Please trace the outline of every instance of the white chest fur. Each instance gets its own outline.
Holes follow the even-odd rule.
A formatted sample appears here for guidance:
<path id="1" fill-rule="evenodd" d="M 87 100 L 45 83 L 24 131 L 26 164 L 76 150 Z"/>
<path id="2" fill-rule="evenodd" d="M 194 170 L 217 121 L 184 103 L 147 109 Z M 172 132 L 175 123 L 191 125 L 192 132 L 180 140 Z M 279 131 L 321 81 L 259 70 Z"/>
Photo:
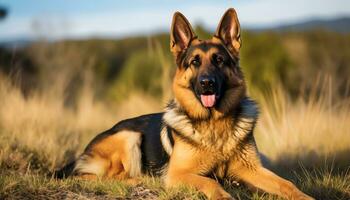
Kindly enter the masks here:
<path id="1" fill-rule="evenodd" d="M 198 120 L 194 122 L 183 112 L 178 108 L 167 108 L 163 118 L 165 124 L 169 126 L 186 139 L 198 146 L 207 150 L 212 151 L 218 154 L 218 156 L 228 157 L 232 155 L 239 144 L 243 140 L 250 134 L 251 134 L 258 116 L 258 110 L 255 102 L 247 98 L 242 100 L 240 104 L 239 112 L 236 117 L 230 117 L 220 120 Z M 171 154 L 172 149 L 166 144 L 165 130 L 161 134 L 163 146 L 167 146 L 167 153 Z"/>

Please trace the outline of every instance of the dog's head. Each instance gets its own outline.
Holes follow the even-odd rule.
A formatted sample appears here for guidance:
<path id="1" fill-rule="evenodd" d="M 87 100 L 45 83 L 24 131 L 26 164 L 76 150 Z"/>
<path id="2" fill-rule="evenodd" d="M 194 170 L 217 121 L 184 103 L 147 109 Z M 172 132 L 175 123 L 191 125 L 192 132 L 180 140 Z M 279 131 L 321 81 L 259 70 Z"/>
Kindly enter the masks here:
<path id="1" fill-rule="evenodd" d="M 176 60 L 177 68 L 173 84 L 173 89 L 176 100 L 187 114 L 192 118 L 197 119 L 206 119 L 210 117 L 219 117 L 224 116 L 234 110 L 240 101 L 245 95 L 245 84 L 242 73 L 239 67 L 239 50 L 241 46 L 240 31 L 240 25 L 235 10 L 232 8 L 226 11 L 221 20 L 214 36 L 208 40 L 200 40 L 195 34 L 189 22 L 181 13 L 177 12 L 174 14 L 173 19 L 170 36 L 170 48 Z"/>

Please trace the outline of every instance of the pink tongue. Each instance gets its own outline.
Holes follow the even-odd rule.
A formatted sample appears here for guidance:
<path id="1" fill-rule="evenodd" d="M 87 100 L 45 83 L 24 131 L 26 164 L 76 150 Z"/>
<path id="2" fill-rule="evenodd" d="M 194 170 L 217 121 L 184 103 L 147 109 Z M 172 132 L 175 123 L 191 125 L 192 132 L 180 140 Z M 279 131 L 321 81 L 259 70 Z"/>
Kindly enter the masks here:
<path id="1" fill-rule="evenodd" d="M 213 107 L 215 103 L 216 100 L 215 95 L 216 94 L 211 94 L 213 95 L 201 95 L 201 99 L 202 103 L 205 107 Z"/>

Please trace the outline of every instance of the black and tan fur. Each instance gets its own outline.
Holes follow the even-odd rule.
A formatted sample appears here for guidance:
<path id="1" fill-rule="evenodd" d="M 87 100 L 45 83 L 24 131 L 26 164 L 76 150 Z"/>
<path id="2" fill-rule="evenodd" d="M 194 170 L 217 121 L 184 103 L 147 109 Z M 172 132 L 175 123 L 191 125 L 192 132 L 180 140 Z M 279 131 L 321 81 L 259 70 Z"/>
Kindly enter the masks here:
<path id="1" fill-rule="evenodd" d="M 163 113 L 156 113 L 122 121 L 93 139 L 79 158 L 73 163 L 62 170 L 60 175 L 67 175 L 69 171 L 74 175 L 87 179 L 102 178 L 113 178 L 132 182 L 142 174 L 162 175 L 166 187 L 173 187 L 183 184 L 192 186 L 203 192 L 209 199 L 233 199 L 230 194 L 225 191 L 216 180 L 209 178 L 209 174 L 222 179 L 239 180 L 262 190 L 290 199 L 313 199 L 297 189 L 292 183 L 281 178 L 262 166 L 253 135 L 253 129 L 258 117 L 258 110 L 255 102 L 247 97 L 245 81 L 239 66 L 239 51 L 241 46 L 240 27 L 236 13 L 234 9 L 228 9 L 220 22 L 216 32 L 212 39 L 203 41 L 198 39 L 186 18 L 180 13 L 174 13 L 171 31 L 171 50 L 176 60 L 177 68 L 172 87 L 174 96 Z M 215 106 L 205 106 L 201 99 L 202 95 L 208 95 L 203 90 L 210 88 L 209 95 L 215 94 Z M 209 88 L 207 78 L 203 83 L 203 78 L 209 77 L 212 81 Z"/>

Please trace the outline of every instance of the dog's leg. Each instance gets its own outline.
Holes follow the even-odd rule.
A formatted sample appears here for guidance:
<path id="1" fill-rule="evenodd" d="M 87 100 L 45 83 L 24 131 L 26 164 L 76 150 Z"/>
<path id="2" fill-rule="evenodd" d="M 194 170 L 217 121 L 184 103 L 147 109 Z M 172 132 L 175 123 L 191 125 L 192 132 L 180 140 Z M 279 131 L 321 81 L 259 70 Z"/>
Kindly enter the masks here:
<path id="1" fill-rule="evenodd" d="M 302 192 L 292 183 L 278 176 L 272 172 L 265 168 L 261 166 L 256 167 L 255 169 L 249 168 L 243 165 L 238 166 L 240 167 L 235 167 L 233 172 L 231 171 L 236 177 L 249 184 L 266 192 L 278 195 L 287 199 L 300 200 L 312 200 L 313 198 L 307 195 Z"/>
<path id="2" fill-rule="evenodd" d="M 165 182 L 167 187 L 174 187 L 182 185 L 185 185 L 194 187 L 198 190 L 202 192 L 210 199 L 216 200 L 223 199 L 228 199 L 233 200 L 233 199 L 230 194 L 225 191 L 220 185 L 219 183 L 212 179 L 202 176 L 190 173 L 172 172 L 166 177 L 166 178 Z"/>
<path id="3" fill-rule="evenodd" d="M 122 131 L 118 133 L 105 138 L 97 142 L 94 146 L 90 147 L 89 152 L 83 154 L 76 162 L 74 172 L 79 176 L 86 174 L 91 174 L 101 178 L 110 178 L 120 180 L 124 180 L 131 183 L 135 183 L 138 181 L 131 180 L 137 177 L 141 176 L 141 151 L 140 147 L 141 139 L 141 134 L 137 132 L 127 131 Z"/>
<path id="4" fill-rule="evenodd" d="M 133 186 L 135 186 L 141 183 L 142 183 L 142 181 L 140 177 L 131 177 L 128 172 L 124 171 L 123 171 L 119 173 L 110 177 L 108 177 L 116 180 L 123 181 L 123 182 Z"/>
<path id="5" fill-rule="evenodd" d="M 175 144 L 170 159 L 167 171 L 165 178 L 165 183 L 167 187 L 174 187 L 182 185 L 192 186 L 202 192 L 210 199 L 233 199 L 230 194 L 225 191 L 220 185 L 220 184 L 213 179 L 200 175 L 210 171 L 215 164 L 216 158 L 214 154 L 199 151 L 192 146 L 175 137 Z"/>
<path id="6" fill-rule="evenodd" d="M 85 180 L 97 180 L 98 178 L 98 176 L 94 174 L 83 174 L 76 176 L 80 179 Z"/>

